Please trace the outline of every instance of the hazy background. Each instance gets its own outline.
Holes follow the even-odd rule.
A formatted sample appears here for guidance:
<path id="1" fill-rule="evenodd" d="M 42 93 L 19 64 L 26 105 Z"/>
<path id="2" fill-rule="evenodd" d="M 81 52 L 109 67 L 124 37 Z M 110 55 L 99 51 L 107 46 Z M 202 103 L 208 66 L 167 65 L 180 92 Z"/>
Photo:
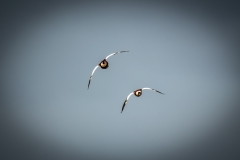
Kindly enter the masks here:
<path id="1" fill-rule="evenodd" d="M 239 4 L 227 1 L 223 2 L 168 3 L 161 1 L 85 1 L 52 2 L 9 1 L 1 3 L 0 49 L 1 55 L 0 60 L 1 86 L 0 155 L 0 159 L 132 159 L 171 159 L 175 160 L 188 159 L 240 159 L 239 119 L 240 90 L 239 43 L 240 38 Z M 121 50 L 129 50 L 130 52 L 116 55 L 109 58 L 109 67 L 106 71 L 98 68 L 93 77 L 89 91 L 87 87 L 89 77 L 94 67 L 109 54 Z M 143 87 L 148 87 L 156 89 L 167 94 L 163 95 L 147 90 L 139 98 L 132 96 L 128 102 L 122 114 L 120 113 L 123 102 L 129 93 Z"/>

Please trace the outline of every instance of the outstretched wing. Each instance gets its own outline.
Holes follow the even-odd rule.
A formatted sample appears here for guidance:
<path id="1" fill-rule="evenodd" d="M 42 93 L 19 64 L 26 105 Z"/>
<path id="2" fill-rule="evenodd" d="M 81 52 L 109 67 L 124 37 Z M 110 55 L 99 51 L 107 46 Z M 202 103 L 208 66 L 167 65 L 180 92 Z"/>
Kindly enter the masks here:
<path id="1" fill-rule="evenodd" d="M 124 102 L 124 104 L 123 104 L 121 113 L 122 113 L 127 102 L 130 97 L 133 93 L 133 92 L 129 94 Z"/>
<path id="2" fill-rule="evenodd" d="M 152 90 L 159 93 L 164 95 L 165 94 L 157 90 L 149 88 L 142 88 L 142 90 L 149 89 L 147 90 Z"/>
<path id="3" fill-rule="evenodd" d="M 98 67 L 98 65 L 97 65 L 92 72 L 92 73 L 90 77 L 88 85 L 88 89 L 89 89 L 90 83 L 93 75 L 95 71 Z"/>
<path id="4" fill-rule="evenodd" d="M 126 52 L 130 52 L 128 51 L 118 51 L 120 52 L 116 52 L 109 55 L 105 58 L 106 60 L 111 56 L 115 55 L 119 53 Z"/>

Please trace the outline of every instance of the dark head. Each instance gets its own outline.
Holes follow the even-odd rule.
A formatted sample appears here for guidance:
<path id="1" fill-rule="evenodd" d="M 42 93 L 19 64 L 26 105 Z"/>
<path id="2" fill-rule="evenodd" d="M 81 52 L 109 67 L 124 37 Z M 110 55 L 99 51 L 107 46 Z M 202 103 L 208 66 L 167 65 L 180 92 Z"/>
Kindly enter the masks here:
<path id="1" fill-rule="evenodd" d="M 142 94 L 142 89 L 137 89 L 139 90 L 135 90 L 134 93 L 135 96 L 140 97 Z"/>
<path id="2" fill-rule="evenodd" d="M 108 63 L 106 59 L 105 59 L 99 63 L 99 66 L 103 69 L 107 69 L 108 67 Z"/>

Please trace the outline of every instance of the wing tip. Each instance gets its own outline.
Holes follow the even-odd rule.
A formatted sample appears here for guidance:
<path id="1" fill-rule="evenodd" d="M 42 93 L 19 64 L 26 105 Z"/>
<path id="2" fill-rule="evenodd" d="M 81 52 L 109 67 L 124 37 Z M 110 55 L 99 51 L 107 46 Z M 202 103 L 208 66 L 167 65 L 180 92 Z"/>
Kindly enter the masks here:
<path id="1" fill-rule="evenodd" d="M 92 77 L 91 75 L 88 83 L 88 90 L 91 82 Z"/>
<path id="2" fill-rule="evenodd" d="M 117 53 L 128 52 L 130 51 L 117 51 L 119 52 L 115 52 Z"/>
<path id="3" fill-rule="evenodd" d="M 127 102 L 127 100 L 125 100 L 123 105 L 122 108 L 121 114 L 122 113 L 124 109 Z"/>
<path id="4" fill-rule="evenodd" d="M 89 89 L 90 83 L 89 81 L 88 87 L 87 91 Z"/>
<path id="5" fill-rule="evenodd" d="M 157 90 L 153 89 L 151 89 L 161 94 L 165 95 L 165 93 L 163 93 Z"/>

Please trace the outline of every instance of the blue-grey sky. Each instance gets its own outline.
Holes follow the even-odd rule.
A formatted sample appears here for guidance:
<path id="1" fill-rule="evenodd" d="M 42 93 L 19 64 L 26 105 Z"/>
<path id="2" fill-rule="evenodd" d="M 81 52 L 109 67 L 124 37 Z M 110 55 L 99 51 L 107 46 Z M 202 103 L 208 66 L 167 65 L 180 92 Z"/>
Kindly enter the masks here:
<path id="1" fill-rule="evenodd" d="M 14 20 L 3 28 L 10 34 L 3 33 L 7 39 L 3 44 L 3 51 L 1 65 L 3 98 L 5 123 L 6 134 L 4 155 L 13 158 L 8 152 L 18 155 L 34 158 L 45 159 L 50 157 L 96 159 L 110 158 L 115 159 L 158 159 L 163 158 L 184 159 L 185 155 L 209 157 L 219 155 L 224 151 L 228 151 L 226 146 L 232 146 L 232 152 L 235 157 L 234 142 L 239 142 L 239 138 L 225 140 L 228 130 L 234 138 L 235 118 L 239 101 L 239 83 L 240 77 L 236 41 L 239 33 L 237 29 L 239 24 L 234 13 L 228 13 L 229 17 L 224 17 L 219 11 L 224 4 L 217 8 L 206 7 L 202 4 L 193 4 L 189 6 L 182 4 L 172 4 L 153 1 L 135 1 L 129 2 L 123 1 L 101 2 L 89 1 L 89 2 L 50 4 L 45 3 L 37 4 L 23 4 L 9 16 Z M 94 67 L 109 54 L 122 50 L 129 50 L 130 52 L 118 54 L 109 58 L 109 68 L 105 70 L 98 68 L 93 76 L 89 91 L 87 86 L 90 75 Z M 130 98 L 122 114 L 121 107 L 128 94 L 135 90 L 144 87 L 149 87 L 164 92 L 165 96 L 145 89 L 142 96 L 138 98 L 134 96 Z M 10 21 L 5 17 L 4 22 Z"/>

